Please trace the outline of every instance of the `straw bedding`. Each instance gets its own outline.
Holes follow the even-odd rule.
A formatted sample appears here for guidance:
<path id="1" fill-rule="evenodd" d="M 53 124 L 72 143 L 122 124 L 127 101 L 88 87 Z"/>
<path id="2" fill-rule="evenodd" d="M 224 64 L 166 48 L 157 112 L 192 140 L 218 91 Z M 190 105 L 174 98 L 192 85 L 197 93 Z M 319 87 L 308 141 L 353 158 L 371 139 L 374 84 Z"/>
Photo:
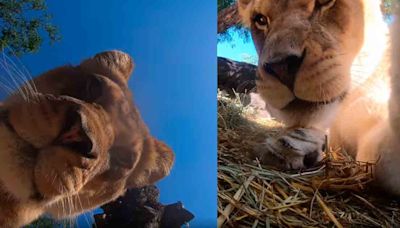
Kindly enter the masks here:
<path id="1" fill-rule="evenodd" d="M 316 168 L 295 173 L 281 172 L 270 167 L 264 167 L 255 160 L 251 160 L 248 155 L 268 137 L 272 137 L 279 132 L 281 128 L 280 124 L 272 120 L 255 117 L 257 111 L 249 107 L 243 107 L 238 98 L 230 99 L 220 93 L 218 97 L 218 134 L 219 138 L 218 155 L 218 227 L 225 227 L 384 227 L 400 227 L 400 218 L 399 203 L 392 199 L 384 197 L 384 193 L 375 192 L 369 183 L 373 180 L 372 171 L 375 165 L 356 162 L 342 150 L 328 147 L 324 161 Z"/>

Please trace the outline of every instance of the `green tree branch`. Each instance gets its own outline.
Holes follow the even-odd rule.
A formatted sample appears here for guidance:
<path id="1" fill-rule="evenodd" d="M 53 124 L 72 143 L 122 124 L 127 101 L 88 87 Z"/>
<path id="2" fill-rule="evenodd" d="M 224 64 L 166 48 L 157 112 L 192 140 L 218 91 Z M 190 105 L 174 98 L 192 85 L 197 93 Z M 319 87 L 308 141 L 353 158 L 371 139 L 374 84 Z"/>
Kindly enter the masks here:
<path id="1" fill-rule="evenodd" d="M 53 43 L 61 39 L 57 27 L 51 23 L 52 16 L 47 11 L 47 7 L 44 0 L 0 0 L 0 51 L 3 51 L 8 48 L 17 55 L 21 55 L 27 53 L 32 53 L 38 51 L 46 37 L 49 39 L 50 43 Z"/>

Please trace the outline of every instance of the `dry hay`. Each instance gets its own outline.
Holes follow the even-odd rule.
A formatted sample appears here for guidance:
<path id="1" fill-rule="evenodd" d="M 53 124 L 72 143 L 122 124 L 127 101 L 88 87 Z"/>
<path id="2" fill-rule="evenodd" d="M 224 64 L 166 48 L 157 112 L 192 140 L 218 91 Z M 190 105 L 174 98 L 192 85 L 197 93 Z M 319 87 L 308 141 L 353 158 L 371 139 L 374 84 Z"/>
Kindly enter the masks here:
<path id="1" fill-rule="evenodd" d="M 382 197 L 382 193 L 372 193 L 367 185 L 372 179 L 373 164 L 364 164 L 356 162 L 342 150 L 334 150 L 330 148 L 322 165 L 312 170 L 306 170 L 299 173 L 290 173 L 280 172 L 270 167 L 263 167 L 255 160 L 249 160 L 246 154 L 250 152 L 268 137 L 274 136 L 280 129 L 280 125 L 272 120 L 254 118 L 255 111 L 250 108 L 245 108 L 240 104 L 239 99 L 231 99 L 219 94 L 218 99 L 218 134 L 219 138 L 218 155 L 218 227 L 225 227 L 383 227 L 400 227 L 400 214 L 398 202 Z"/>

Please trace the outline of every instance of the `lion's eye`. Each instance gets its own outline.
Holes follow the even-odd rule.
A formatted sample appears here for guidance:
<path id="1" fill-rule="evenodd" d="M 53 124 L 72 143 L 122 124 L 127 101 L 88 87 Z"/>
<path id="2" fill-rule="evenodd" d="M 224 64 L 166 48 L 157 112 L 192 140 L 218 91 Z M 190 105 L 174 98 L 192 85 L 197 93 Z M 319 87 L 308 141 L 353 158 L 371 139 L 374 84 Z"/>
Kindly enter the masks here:
<path id="1" fill-rule="evenodd" d="M 253 19 L 254 22 L 258 29 L 262 30 L 266 29 L 266 26 L 267 28 L 269 22 L 268 18 L 261 14 L 256 14 Z"/>

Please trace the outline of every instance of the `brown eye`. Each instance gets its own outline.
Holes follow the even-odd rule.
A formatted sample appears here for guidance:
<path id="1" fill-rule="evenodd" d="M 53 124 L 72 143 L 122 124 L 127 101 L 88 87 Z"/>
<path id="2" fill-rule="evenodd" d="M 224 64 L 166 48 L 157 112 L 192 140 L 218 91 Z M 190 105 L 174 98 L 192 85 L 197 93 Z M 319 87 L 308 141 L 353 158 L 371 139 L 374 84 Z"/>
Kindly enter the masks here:
<path id="1" fill-rule="evenodd" d="M 268 18 L 261 14 L 256 14 L 253 19 L 254 22 L 258 29 L 266 29 L 266 28 L 268 25 Z"/>

